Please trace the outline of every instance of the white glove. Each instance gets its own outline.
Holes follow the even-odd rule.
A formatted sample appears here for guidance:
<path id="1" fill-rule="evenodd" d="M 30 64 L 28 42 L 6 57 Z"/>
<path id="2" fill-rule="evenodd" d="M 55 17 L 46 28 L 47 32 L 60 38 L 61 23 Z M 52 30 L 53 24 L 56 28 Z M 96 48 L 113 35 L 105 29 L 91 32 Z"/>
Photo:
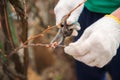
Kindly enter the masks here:
<path id="1" fill-rule="evenodd" d="M 59 24 L 60 23 L 62 18 L 67 14 L 74 8 L 79 4 L 83 2 L 85 0 L 59 0 L 59 1 L 54 9 L 54 11 L 56 18 L 56 24 Z M 83 5 L 82 5 L 78 8 L 73 12 L 72 12 L 71 16 L 67 19 L 67 24 L 69 25 L 73 25 L 69 28 L 72 29 L 73 29 L 73 33 L 72 34 L 73 36 L 77 36 L 78 35 L 77 30 L 80 30 L 80 26 L 78 22 L 78 17 L 79 19 L 80 13 L 81 13 L 83 9 Z"/>
<path id="2" fill-rule="evenodd" d="M 114 56 L 116 55 L 117 48 L 119 47 L 120 39 L 120 21 L 116 20 L 118 19 L 111 15 L 107 15 L 105 16 L 87 28 L 83 34 L 80 39 L 77 39 L 79 40 L 73 43 L 69 44 L 69 46 L 65 47 L 64 51 L 68 54 L 73 56 L 76 60 L 80 61 L 90 66 L 102 67 L 108 63 L 113 57 Z"/>

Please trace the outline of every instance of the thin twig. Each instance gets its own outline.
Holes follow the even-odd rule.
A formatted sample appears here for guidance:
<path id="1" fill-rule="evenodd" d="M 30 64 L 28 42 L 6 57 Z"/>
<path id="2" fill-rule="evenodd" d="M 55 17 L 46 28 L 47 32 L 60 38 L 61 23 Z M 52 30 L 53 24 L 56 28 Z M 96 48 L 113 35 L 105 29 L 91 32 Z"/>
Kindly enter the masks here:
<path id="1" fill-rule="evenodd" d="M 58 26 L 51 26 L 53 27 L 48 26 L 48 28 L 44 30 L 44 31 L 37 35 L 33 36 L 29 38 L 28 37 L 28 41 L 27 39 L 23 44 L 25 45 L 31 40 L 38 38 L 43 37 L 45 33 L 49 30 L 54 28 Z"/>
<path id="2" fill-rule="evenodd" d="M 67 14 L 68 16 L 71 15 L 72 12 L 74 11 L 84 3 L 88 0 L 85 0 L 79 4 L 74 8 Z"/>
<path id="3" fill-rule="evenodd" d="M 32 44 L 24 45 L 18 48 L 14 49 L 15 50 L 11 52 L 10 55 L 6 56 L 9 57 L 11 56 L 21 49 L 31 47 L 36 47 L 41 46 L 50 48 L 51 46 L 52 48 L 52 44 L 46 44 L 38 43 L 36 44 Z M 66 47 L 66 45 L 55 45 L 58 47 Z"/>

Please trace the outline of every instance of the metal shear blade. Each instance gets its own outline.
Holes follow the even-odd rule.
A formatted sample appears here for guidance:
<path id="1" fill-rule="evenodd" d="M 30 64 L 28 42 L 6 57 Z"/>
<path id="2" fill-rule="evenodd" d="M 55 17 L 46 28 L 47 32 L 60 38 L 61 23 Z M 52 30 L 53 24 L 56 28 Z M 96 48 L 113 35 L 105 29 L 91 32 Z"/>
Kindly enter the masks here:
<path id="1" fill-rule="evenodd" d="M 74 30 L 67 28 L 70 26 L 66 24 L 66 18 L 63 23 L 62 21 L 61 25 L 60 23 L 61 28 L 59 28 L 58 32 L 51 42 L 52 43 L 57 42 L 58 45 L 63 44 L 64 44 L 64 42 L 65 38 L 71 35 L 73 31 Z"/>

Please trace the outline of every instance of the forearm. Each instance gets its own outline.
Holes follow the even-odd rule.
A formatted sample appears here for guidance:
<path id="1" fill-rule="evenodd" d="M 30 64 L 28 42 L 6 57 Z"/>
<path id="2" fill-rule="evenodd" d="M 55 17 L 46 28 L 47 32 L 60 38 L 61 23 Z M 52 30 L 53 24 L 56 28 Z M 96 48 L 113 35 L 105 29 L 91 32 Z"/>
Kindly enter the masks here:
<path id="1" fill-rule="evenodd" d="M 115 16 L 120 22 L 120 7 L 113 12 L 112 11 L 111 15 Z"/>

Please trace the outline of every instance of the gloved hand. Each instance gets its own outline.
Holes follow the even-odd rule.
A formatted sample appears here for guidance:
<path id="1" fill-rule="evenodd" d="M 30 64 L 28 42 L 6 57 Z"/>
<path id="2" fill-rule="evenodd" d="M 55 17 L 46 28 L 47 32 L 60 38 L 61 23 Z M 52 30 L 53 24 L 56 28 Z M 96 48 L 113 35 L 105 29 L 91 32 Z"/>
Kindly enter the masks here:
<path id="1" fill-rule="evenodd" d="M 85 0 L 59 0 L 59 1 L 55 8 L 54 7 L 54 12 L 56 16 L 56 24 L 59 24 L 60 23 L 62 18 L 67 14 L 74 8 L 79 4 Z M 83 6 L 82 4 L 79 8 L 77 8 L 74 12 L 73 11 L 71 15 L 67 20 L 67 24 L 72 26 L 69 26 L 70 29 L 73 29 L 73 33 L 72 34 L 73 36 L 77 36 L 78 32 L 77 34 L 77 30 L 80 30 L 80 26 L 78 22 L 77 22 L 81 12 L 82 12 Z"/>
<path id="2" fill-rule="evenodd" d="M 113 57 L 114 56 L 116 55 L 117 48 L 119 47 L 120 39 L 120 21 L 115 17 L 111 15 L 107 15 L 105 16 L 87 28 L 83 34 L 80 39 L 77 39 L 79 40 L 73 43 L 69 44 L 69 46 L 65 47 L 64 50 L 67 54 L 72 55 L 75 59 L 84 63 L 90 66 L 102 67 L 108 63 Z"/>

